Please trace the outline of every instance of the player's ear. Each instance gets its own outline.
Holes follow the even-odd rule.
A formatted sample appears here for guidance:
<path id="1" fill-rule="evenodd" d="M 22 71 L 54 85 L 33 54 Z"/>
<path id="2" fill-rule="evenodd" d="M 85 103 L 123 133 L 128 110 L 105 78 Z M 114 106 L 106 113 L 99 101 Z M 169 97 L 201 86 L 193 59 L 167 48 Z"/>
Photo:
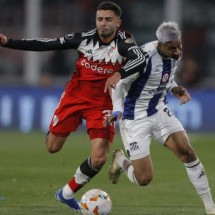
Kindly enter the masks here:
<path id="1" fill-rule="evenodd" d="M 120 18 L 118 19 L 116 24 L 118 28 L 121 26 L 122 20 Z"/>
<path id="2" fill-rule="evenodd" d="M 161 48 L 161 42 L 159 40 L 157 46 L 159 48 Z"/>

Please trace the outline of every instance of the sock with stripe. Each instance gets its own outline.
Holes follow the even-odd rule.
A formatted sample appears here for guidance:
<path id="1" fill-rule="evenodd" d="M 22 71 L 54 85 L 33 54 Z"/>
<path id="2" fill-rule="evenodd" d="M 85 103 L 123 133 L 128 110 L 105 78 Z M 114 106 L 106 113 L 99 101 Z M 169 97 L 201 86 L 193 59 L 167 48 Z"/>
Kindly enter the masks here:
<path id="1" fill-rule="evenodd" d="M 194 186 L 197 192 L 201 198 L 204 204 L 206 211 L 211 210 L 211 208 L 214 208 L 214 202 L 213 202 L 211 194 L 207 176 L 206 174 L 203 166 L 199 160 L 199 159 L 196 160 L 190 163 L 186 163 L 185 165 L 188 176 L 191 182 Z"/>
<path id="2" fill-rule="evenodd" d="M 82 163 L 77 169 L 75 174 L 72 178 L 63 188 L 63 195 L 65 199 L 69 199 L 73 198 L 74 194 L 75 193 L 79 190 L 95 176 L 99 171 L 100 170 L 95 170 L 91 165 L 91 161 L 90 157 Z"/>

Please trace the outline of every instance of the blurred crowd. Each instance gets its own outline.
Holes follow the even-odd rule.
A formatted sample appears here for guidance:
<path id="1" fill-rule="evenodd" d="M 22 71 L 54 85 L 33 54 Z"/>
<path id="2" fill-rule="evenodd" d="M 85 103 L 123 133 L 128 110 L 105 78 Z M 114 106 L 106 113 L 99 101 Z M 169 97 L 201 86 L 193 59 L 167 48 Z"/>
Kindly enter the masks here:
<path id="1" fill-rule="evenodd" d="M 182 4 L 181 27 L 183 31 L 183 56 L 177 78 L 178 83 L 184 85 L 189 88 L 215 88 L 215 0 L 181 0 Z M 95 27 L 95 12 L 97 5 L 102 1 L 96 0 L 41 0 L 42 8 L 41 27 L 41 37 L 59 37 L 68 33 L 91 29 Z M 155 32 L 158 25 L 163 21 L 172 21 L 170 20 L 164 20 L 164 4 L 168 1 L 162 0 L 115 0 L 121 6 L 123 11 L 122 20 L 122 28 L 133 33 L 138 44 L 139 45 L 156 39 Z M 75 51 L 62 51 L 41 53 L 42 57 L 41 72 L 41 80 L 40 84 L 47 86 L 55 84 L 64 84 L 74 70 L 76 55 Z M 24 25 L 25 27 L 25 0 L 0 0 L 0 18 L 1 32 L 13 38 L 25 38 Z M 24 52 L 0 48 L 0 84 L 28 84 L 24 82 L 23 64 Z"/>

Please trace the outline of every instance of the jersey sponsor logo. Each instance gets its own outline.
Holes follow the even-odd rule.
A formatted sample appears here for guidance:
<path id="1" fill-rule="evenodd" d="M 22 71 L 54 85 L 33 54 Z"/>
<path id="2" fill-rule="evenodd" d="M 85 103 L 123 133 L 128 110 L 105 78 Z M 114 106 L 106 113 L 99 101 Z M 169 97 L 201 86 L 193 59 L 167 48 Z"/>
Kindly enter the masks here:
<path id="1" fill-rule="evenodd" d="M 161 85 L 156 89 L 149 90 L 149 93 L 150 95 L 154 94 L 158 94 L 163 93 L 166 89 L 166 87 L 162 85 Z"/>
<path id="2" fill-rule="evenodd" d="M 90 62 L 87 62 L 86 59 L 84 59 L 81 61 L 81 65 L 85 66 L 85 68 L 90 69 L 93 71 L 97 72 L 101 74 L 111 74 L 115 71 L 112 69 L 104 68 L 95 64 L 90 64 Z"/>
<path id="3" fill-rule="evenodd" d="M 167 72 L 165 72 L 161 78 L 161 82 L 158 88 L 156 89 L 149 90 L 148 92 L 151 96 L 153 94 L 158 94 L 162 93 L 167 90 L 166 86 L 167 86 L 170 76 L 171 75 Z"/>

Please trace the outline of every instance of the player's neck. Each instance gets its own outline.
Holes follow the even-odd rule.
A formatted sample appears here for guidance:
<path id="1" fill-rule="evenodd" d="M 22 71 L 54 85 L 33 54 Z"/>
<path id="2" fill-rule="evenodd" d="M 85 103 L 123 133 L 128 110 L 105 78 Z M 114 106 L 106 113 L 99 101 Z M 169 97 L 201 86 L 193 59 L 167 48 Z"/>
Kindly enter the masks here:
<path id="1" fill-rule="evenodd" d="M 114 38 L 116 34 L 116 32 L 112 33 L 112 34 L 105 37 L 106 36 L 99 35 L 101 41 L 106 44 L 110 43 Z"/>
<path id="2" fill-rule="evenodd" d="M 113 39 L 115 36 L 116 35 L 112 35 L 112 36 L 107 38 L 101 37 L 100 38 L 103 43 L 110 43 Z"/>
<path id="3" fill-rule="evenodd" d="M 169 59 L 171 57 L 166 56 L 158 46 L 157 48 L 158 52 L 161 56 L 161 57 L 165 59 Z"/>

